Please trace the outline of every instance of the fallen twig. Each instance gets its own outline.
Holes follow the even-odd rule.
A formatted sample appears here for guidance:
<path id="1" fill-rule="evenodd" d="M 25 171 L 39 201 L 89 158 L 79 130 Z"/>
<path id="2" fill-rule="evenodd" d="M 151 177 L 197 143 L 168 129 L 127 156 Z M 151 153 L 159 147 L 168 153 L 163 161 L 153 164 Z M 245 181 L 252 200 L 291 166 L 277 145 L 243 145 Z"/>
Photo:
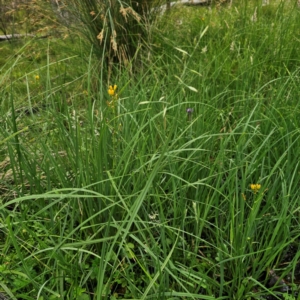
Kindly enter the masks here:
<path id="1" fill-rule="evenodd" d="M 7 34 L 5 35 L 0 35 L 0 42 L 3 41 L 11 40 L 16 39 L 24 38 L 29 37 L 34 37 L 39 39 L 41 38 L 45 38 L 49 36 L 50 35 L 41 36 L 37 36 L 33 34 Z"/>

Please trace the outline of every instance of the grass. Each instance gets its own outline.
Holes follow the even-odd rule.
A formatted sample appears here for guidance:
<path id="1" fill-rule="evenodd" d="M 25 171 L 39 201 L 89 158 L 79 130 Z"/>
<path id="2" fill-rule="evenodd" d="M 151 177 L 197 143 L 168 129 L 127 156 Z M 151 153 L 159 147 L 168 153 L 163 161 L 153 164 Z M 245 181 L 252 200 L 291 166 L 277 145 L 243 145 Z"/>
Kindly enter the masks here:
<path id="1" fill-rule="evenodd" d="M 291 3 L 277 3 L 267 6 L 242 3 L 228 7 L 199 8 L 179 7 L 157 21 L 149 54 L 144 48 L 144 58 L 132 61 L 139 67 L 122 71 L 116 66 L 110 83 L 104 82 L 98 61 L 80 38 L 20 41 L 16 44 L 0 44 L 6 55 L 0 64 L 1 124 L 1 186 L 0 216 L 1 222 L 0 291 L 13 299 L 221 299 L 272 299 L 298 299 L 299 265 L 299 151 L 300 147 L 299 134 L 299 10 Z M 286 281 L 290 291 L 286 294 L 277 286 L 268 286 L 271 270 Z M 109 84 L 118 86 L 115 95 L 108 95 Z M 259 190 L 252 190 L 250 184 L 260 184 Z"/>

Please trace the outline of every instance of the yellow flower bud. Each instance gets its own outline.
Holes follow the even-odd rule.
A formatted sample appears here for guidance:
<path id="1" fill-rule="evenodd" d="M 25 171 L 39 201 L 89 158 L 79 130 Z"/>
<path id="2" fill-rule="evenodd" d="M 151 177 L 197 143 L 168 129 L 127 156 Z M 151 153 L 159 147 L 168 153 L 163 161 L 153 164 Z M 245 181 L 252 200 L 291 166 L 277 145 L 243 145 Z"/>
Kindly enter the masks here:
<path id="1" fill-rule="evenodd" d="M 261 186 L 260 184 L 250 184 L 250 187 L 254 194 L 255 194 L 260 190 Z"/>
<path id="2" fill-rule="evenodd" d="M 115 94 L 116 88 L 117 90 L 117 85 L 113 85 L 115 86 L 110 85 L 108 90 L 108 94 L 111 96 L 114 96 Z"/>

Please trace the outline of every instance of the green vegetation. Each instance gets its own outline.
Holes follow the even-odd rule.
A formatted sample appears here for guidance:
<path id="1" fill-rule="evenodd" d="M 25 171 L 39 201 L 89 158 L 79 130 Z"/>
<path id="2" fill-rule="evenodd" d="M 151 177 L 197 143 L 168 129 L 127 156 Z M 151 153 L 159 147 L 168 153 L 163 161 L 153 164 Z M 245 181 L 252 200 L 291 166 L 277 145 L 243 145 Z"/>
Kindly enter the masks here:
<path id="1" fill-rule="evenodd" d="M 112 66 L 108 77 L 103 55 L 99 57 L 86 39 L 71 32 L 46 39 L 29 39 L 0 43 L 0 97 L 1 101 L 0 178 L 0 292 L 13 299 L 68 299 L 72 300 L 129 299 L 282 299 L 298 299 L 300 226 L 299 166 L 300 138 L 300 9 L 293 2 L 277 2 L 263 7 L 261 2 L 233 1 L 232 6 L 192 7 L 178 6 L 156 20 L 149 28 L 146 41 L 127 64 L 120 66 L 120 60 Z M 278 286 L 268 284 L 274 271 L 280 278 Z"/>

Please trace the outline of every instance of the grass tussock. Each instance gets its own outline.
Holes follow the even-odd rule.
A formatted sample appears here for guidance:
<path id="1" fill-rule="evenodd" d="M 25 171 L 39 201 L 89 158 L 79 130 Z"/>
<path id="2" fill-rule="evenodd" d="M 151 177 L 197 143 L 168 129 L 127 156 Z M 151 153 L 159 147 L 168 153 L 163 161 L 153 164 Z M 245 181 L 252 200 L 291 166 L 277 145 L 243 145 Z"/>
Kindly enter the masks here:
<path id="1" fill-rule="evenodd" d="M 14 299 L 275 299 L 283 296 L 287 299 L 297 299 L 300 274 L 299 259 L 299 190 L 300 174 L 299 163 L 300 93 L 299 10 L 294 2 L 277 2 L 263 7 L 260 2 L 234 2 L 230 5 L 197 8 L 178 6 L 156 19 L 147 46 L 140 50 L 142 55 L 129 61 L 136 68 L 120 68 L 118 64 L 112 65 L 108 84 L 106 68 L 99 68 L 99 57 L 92 51 L 86 52 L 87 40 L 75 36 L 66 39 L 30 40 L 1 44 L 5 59 L 0 59 L 1 136 L 0 145 L 0 221 L 0 292 Z M 98 26 L 92 36 L 99 34 Z"/>

